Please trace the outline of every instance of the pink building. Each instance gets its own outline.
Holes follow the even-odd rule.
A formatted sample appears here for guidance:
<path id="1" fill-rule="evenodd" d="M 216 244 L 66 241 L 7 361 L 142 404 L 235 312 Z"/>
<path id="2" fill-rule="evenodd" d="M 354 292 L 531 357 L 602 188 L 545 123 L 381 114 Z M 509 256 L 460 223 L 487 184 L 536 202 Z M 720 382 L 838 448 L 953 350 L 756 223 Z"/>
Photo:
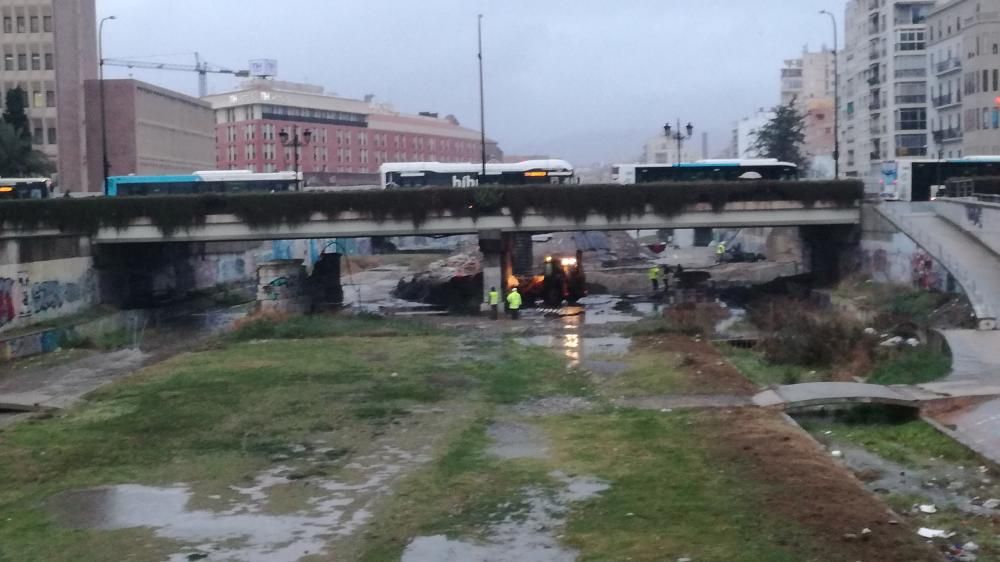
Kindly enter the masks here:
<path id="1" fill-rule="evenodd" d="M 292 170 L 295 164 L 293 149 L 283 145 L 280 135 L 282 131 L 302 133 L 307 130 L 311 133 L 309 145 L 300 148 L 299 167 L 304 173 L 327 178 L 375 174 L 383 162 L 428 161 L 453 162 L 476 162 L 480 160 L 480 132 L 460 126 L 453 116 L 441 117 L 432 113 L 409 115 L 396 112 L 388 104 L 375 103 L 372 96 L 363 101 L 327 95 L 322 87 L 259 79 L 246 82 L 239 91 L 205 97 L 216 113 L 216 168 L 221 169 L 248 169 L 258 172 Z M 503 158 L 495 142 L 488 141 L 488 158 L 498 160 Z"/>

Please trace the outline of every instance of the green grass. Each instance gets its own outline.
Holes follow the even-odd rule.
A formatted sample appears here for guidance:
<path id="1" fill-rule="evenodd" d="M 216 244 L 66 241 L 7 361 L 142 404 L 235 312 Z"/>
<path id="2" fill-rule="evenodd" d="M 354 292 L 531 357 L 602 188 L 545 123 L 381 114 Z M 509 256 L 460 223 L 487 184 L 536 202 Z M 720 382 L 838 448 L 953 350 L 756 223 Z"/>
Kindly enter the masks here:
<path id="1" fill-rule="evenodd" d="M 627 337 L 637 338 L 640 337 L 650 337 L 666 335 L 697 335 L 702 331 L 696 327 L 687 327 L 679 326 L 674 322 L 666 318 L 646 318 L 634 323 L 627 324 L 622 330 L 622 334 Z"/>
<path id="2" fill-rule="evenodd" d="M 440 329 L 417 321 L 384 318 L 371 315 L 350 316 L 338 315 L 312 315 L 294 317 L 287 319 L 277 319 L 264 316 L 244 323 L 228 336 L 228 340 L 237 342 L 256 340 L 285 339 L 306 339 L 340 337 L 345 336 L 378 337 L 416 336 L 439 335 L 443 333 Z"/>
<path id="3" fill-rule="evenodd" d="M 900 384 L 918 384 L 930 382 L 942 379 L 950 373 L 952 365 L 951 359 L 948 355 L 925 348 L 910 350 L 905 350 L 887 360 L 878 363 L 868 379 L 868 383 L 885 385 Z"/>
<path id="4" fill-rule="evenodd" d="M 971 451 L 923 421 L 917 420 L 900 423 L 847 423 L 822 419 L 803 418 L 800 423 L 805 429 L 822 440 L 836 439 L 844 440 L 864 448 L 888 460 L 910 467 L 925 467 L 941 461 L 960 465 L 979 462 L 977 456 Z M 832 431 L 832 435 L 826 435 L 825 431 Z"/>
<path id="5" fill-rule="evenodd" d="M 718 349 L 745 377 L 761 387 L 773 385 L 783 385 L 825 381 L 827 376 L 826 371 L 793 365 L 779 364 L 770 364 L 761 352 L 734 347 L 729 345 L 719 345 Z"/>
<path id="6" fill-rule="evenodd" d="M 546 420 L 546 427 L 554 439 L 563 471 L 595 475 L 611 483 L 610 489 L 596 498 L 573 507 L 565 534 L 567 543 L 583 551 L 582 560 L 673 560 L 687 556 L 699 561 L 765 560 L 772 562 L 803 560 L 796 547 L 780 547 L 771 537 L 780 534 L 788 546 L 803 541 L 802 531 L 794 522 L 780 521 L 758 507 L 759 489 L 732 465 L 720 465 L 707 453 L 696 415 L 626 411 L 616 414 L 559 417 Z"/>
<path id="7" fill-rule="evenodd" d="M 624 358 L 618 358 L 629 367 L 620 374 L 602 379 L 599 385 L 600 393 L 610 397 L 622 397 L 649 396 L 698 392 L 701 385 L 693 375 L 685 370 L 681 354 L 637 346 Z"/>

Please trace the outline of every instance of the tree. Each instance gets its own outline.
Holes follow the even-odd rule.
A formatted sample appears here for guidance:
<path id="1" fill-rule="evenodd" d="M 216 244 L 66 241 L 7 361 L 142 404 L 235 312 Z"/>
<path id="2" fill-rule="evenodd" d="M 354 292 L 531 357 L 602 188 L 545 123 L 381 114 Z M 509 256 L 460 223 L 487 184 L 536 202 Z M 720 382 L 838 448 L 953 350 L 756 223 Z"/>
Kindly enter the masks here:
<path id="1" fill-rule="evenodd" d="M 805 119 L 796 106 L 796 101 L 794 97 L 785 105 L 780 105 L 774 108 L 775 116 L 765 125 L 760 129 L 753 131 L 755 141 L 751 148 L 760 158 L 775 158 L 781 161 L 793 163 L 799 166 L 800 172 L 804 173 L 808 166 L 808 158 L 803 152 L 803 147 L 805 140 Z"/>
<path id="2" fill-rule="evenodd" d="M 3 122 L 12 126 L 18 135 L 30 142 L 31 134 L 28 117 L 26 111 L 26 106 L 27 94 L 21 87 L 17 87 L 6 92 L 5 101 L 5 110 L 2 116 Z"/>
<path id="3" fill-rule="evenodd" d="M 56 170 L 46 154 L 33 148 L 29 137 L 25 139 L 10 123 L 2 122 L 0 126 L 0 177 L 48 177 Z"/>

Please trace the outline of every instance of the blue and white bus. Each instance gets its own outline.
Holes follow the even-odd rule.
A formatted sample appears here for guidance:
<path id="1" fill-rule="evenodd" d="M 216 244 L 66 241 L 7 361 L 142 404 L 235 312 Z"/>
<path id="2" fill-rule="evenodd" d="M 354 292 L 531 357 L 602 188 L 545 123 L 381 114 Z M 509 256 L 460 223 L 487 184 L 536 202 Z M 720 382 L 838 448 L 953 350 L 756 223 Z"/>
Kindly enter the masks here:
<path id="1" fill-rule="evenodd" d="M 938 196 L 945 188 L 947 181 L 954 178 L 1000 176 L 1000 156 L 970 156 L 962 158 L 941 160 L 929 159 L 905 159 L 883 162 L 879 182 L 880 196 L 883 201 L 928 201 Z"/>
<path id="2" fill-rule="evenodd" d="M 772 159 L 709 159 L 689 163 L 671 164 L 619 164 L 612 167 L 613 182 L 624 185 L 664 182 L 727 181 L 748 180 L 795 180 L 799 178 L 799 170 L 795 164 Z"/>
<path id="3" fill-rule="evenodd" d="M 531 160 L 514 163 L 487 163 L 486 168 L 486 175 L 482 177 L 482 163 L 403 162 L 382 164 L 380 168 L 381 188 L 388 189 L 422 187 L 459 187 L 464 188 L 491 185 L 568 185 L 578 183 L 573 166 L 564 160 Z"/>
<path id="4" fill-rule="evenodd" d="M 109 177 L 105 190 L 105 195 L 114 197 L 127 196 L 199 194 L 206 193 L 238 193 L 257 192 L 272 193 L 298 191 L 303 174 L 293 172 L 257 173 L 235 170 L 232 171 L 202 171 L 187 175 L 141 176 L 123 176 Z"/>

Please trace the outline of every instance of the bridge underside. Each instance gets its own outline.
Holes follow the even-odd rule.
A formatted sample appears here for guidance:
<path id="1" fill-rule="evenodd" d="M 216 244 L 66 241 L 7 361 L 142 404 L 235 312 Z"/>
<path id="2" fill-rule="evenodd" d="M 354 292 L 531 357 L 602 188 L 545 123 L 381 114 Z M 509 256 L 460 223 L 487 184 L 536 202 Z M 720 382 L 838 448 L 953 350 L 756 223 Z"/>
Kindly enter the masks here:
<path id="1" fill-rule="evenodd" d="M 518 222 L 508 213 L 477 218 L 444 216 L 430 217 L 419 225 L 410 220 L 379 220 L 347 213 L 333 221 L 318 214 L 302 224 L 288 225 L 252 226 L 231 215 L 216 215 L 207 217 L 204 225 L 164 235 L 157 226 L 148 221 L 139 221 L 124 229 L 102 228 L 93 239 L 96 244 L 169 242 L 208 242 L 289 239 L 349 238 L 375 236 L 431 236 L 473 234 L 484 232 L 546 232 L 713 228 L 843 225 L 860 224 L 859 208 L 824 207 L 819 205 L 807 207 L 797 202 L 731 203 L 722 212 L 714 212 L 707 205 L 670 216 L 649 212 L 637 215 L 614 218 L 593 214 L 578 219 L 546 216 L 529 212 Z"/>

